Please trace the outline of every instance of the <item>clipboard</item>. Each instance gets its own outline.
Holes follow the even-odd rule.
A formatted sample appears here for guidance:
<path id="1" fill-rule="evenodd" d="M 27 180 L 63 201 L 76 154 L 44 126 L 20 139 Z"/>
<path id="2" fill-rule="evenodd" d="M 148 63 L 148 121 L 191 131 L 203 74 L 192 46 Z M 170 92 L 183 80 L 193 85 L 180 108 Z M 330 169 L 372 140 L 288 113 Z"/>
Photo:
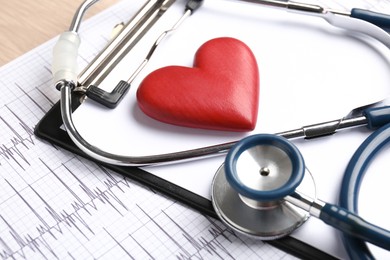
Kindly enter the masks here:
<path id="1" fill-rule="evenodd" d="M 75 145 L 62 127 L 62 122 L 60 106 L 60 102 L 57 102 L 43 118 L 39 122 L 36 126 L 34 132 L 36 136 L 53 144 L 85 158 L 93 161 L 105 167 L 152 189 L 198 211 L 202 214 L 218 219 L 218 217 L 213 208 L 211 201 L 201 196 L 187 190 L 179 186 L 136 167 L 127 167 L 105 164 L 97 161 L 91 158 L 84 153 Z M 337 259 L 332 256 L 292 237 L 288 236 L 277 240 L 267 241 L 265 242 L 301 259 Z M 79 100 L 81 98 L 74 95 L 72 104 L 74 111 L 80 105 Z"/>

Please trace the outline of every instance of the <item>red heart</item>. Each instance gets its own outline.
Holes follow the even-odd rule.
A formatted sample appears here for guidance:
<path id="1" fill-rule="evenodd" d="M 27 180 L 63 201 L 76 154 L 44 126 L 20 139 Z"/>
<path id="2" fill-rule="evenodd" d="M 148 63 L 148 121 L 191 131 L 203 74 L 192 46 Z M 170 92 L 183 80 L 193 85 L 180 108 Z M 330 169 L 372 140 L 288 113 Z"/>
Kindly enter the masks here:
<path id="1" fill-rule="evenodd" d="M 243 131 L 253 130 L 256 124 L 258 108 L 259 92 L 259 73 L 255 57 L 247 45 L 237 39 L 229 38 L 218 38 L 209 41 L 202 45 L 196 53 L 193 68 L 178 66 L 170 66 L 161 68 L 149 74 L 140 85 L 137 92 L 137 98 L 139 106 L 144 113 L 155 119 L 168 123 L 182 126 L 218 130 Z"/>

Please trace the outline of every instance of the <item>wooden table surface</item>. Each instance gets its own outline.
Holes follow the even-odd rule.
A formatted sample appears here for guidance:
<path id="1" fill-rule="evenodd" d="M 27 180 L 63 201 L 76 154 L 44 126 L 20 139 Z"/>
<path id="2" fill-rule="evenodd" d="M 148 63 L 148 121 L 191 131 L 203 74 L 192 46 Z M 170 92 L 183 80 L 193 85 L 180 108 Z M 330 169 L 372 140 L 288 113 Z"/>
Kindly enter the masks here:
<path id="1" fill-rule="evenodd" d="M 68 29 L 74 13 L 83 1 L 81 0 L 19 0 L 0 0 L 0 66 L 4 65 L 19 56 L 43 43 Z M 86 17 L 93 15 L 120 1 L 118 0 L 103 0 L 91 7 L 88 11 Z"/>

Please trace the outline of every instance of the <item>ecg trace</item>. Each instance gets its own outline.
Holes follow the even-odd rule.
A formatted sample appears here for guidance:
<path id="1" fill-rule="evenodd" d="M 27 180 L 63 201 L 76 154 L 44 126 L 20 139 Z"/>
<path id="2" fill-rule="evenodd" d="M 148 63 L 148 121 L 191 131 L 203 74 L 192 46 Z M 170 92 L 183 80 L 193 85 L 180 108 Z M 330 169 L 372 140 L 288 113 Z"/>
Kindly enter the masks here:
<path id="1" fill-rule="evenodd" d="M 154 259 L 162 257 L 154 251 L 159 248 L 150 242 L 158 234 L 166 237 L 167 242 L 159 241 L 166 248 L 179 259 L 185 259 L 215 257 L 223 259 L 236 259 L 229 251 L 232 244 L 239 242 L 250 250 L 250 243 L 248 244 L 217 221 L 205 216 L 197 214 L 160 196 L 153 191 L 133 185 L 130 181 L 98 166 L 88 165 L 80 159 L 75 157 L 55 170 L 50 168 L 41 160 L 42 164 L 48 171 L 63 187 L 70 195 L 66 195 L 69 207 L 65 209 L 65 205 L 61 205 L 60 209 L 56 208 L 56 203 L 52 203 L 38 190 L 42 185 L 36 188 L 36 184 L 32 184 L 21 190 L 17 190 L 8 180 L 4 180 L 14 193 L 13 198 L 14 203 L 18 200 L 21 208 L 26 208 L 25 212 L 30 211 L 29 217 L 34 224 L 28 233 L 20 232 L 17 226 L 3 214 L 0 214 L 0 222 L 8 231 L 9 235 L 1 238 L 2 250 L 0 254 L 2 259 L 15 258 L 31 259 L 27 257 L 32 253 L 40 255 L 43 259 L 63 258 L 52 244 L 69 237 L 68 232 L 79 234 L 77 242 L 81 244 L 86 243 L 98 236 L 99 229 L 94 228 L 92 219 L 107 211 L 113 218 L 130 220 L 134 217 L 139 221 L 144 221 L 143 225 L 135 224 L 136 228 L 129 228 L 127 236 L 121 240 L 113 234 L 118 231 L 123 232 L 122 228 L 110 232 L 110 225 L 102 227 L 104 231 L 112 240 L 115 246 L 120 248 L 133 259 L 143 258 L 142 253 Z M 91 187 L 81 180 L 67 165 L 73 163 L 84 165 L 85 168 L 94 167 L 94 170 L 101 170 L 100 182 L 102 187 Z M 184 216 L 173 216 L 178 209 L 191 212 L 186 217 L 200 218 L 207 223 L 205 227 L 207 232 L 200 233 L 198 238 L 191 232 L 186 230 L 186 225 L 179 218 Z M 131 200 L 135 192 L 144 199 L 151 200 L 162 200 L 164 207 L 160 209 L 148 209 L 148 205 L 144 205 L 144 200 L 133 204 L 125 203 Z M 73 185 L 67 184 L 70 180 L 60 176 L 57 172 L 67 171 L 76 183 Z M 139 249 L 140 253 L 133 254 L 138 250 L 125 249 L 125 245 L 130 245 Z M 150 243 L 140 242 L 145 235 L 152 236 L 144 239 Z M 142 212 L 142 214 L 133 215 L 134 211 Z M 181 235 L 171 233 L 173 229 Z M 37 203 L 42 205 L 38 207 L 33 205 Z M 75 254 L 69 250 L 66 254 Z M 103 259 L 106 252 L 102 252 Z M 147 248 L 148 244 L 152 248 Z"/>
<path id="2" fill-rule="evenodd" d="M 124 187 L 130 187 L 126 179 L 120 179 L 114 178 L 112 174 L 102 168 L 102 173 L 106 174 L 106 178 L 103 182 L 105 190 L 102 190 L 96 187 L 92 189 L 76 176 L 66 165 L 62 165 L 73 177 L 78 182 L 78 186 L 86 196 L 86 202 L 81 198 L 58 174 L 47 166 L 41 158 L 42 165 L 48 169 L 49 173 L 63 185 L 64 189 L 70 193 L 73 200 L 69 204 L 70 210 L 63 209 L 59 211 L 45 199 L 33 185 L 28 185 L 24 190 L 18 191 L 7 179 L 5 181 L 15 193 L 15 199 L 19 199 L 31 211 L 32 215 L 37 221 L 35 229 L 38 232 L 36 236 L 29 234 L 22 237 L 11 224 L 0 214 L 2 220 L 9 229 L 12 237 L 19 246 L 19 250 L 12 251 L 6 241 L 2 242 L 8 250 L 2 252 L 2 258 L 12 257 L 16 254 L 25 258 L 25 253 L 26 247 L 34 251 L 42 253 L 41 247 L 46 248 L 54 257 L 58 257 L 44 238 L 47 234 L 51 238 L 57 239 L 58 234 L 64 234 L 64 228 L 71 228 L 76 230 L 87 240 L 89 235 L 94 235 L 94 232 L 82 214 L 87 212 L 88 216 L 92 216 L 93 212 L 99 210 L 98 204 L 108 205 L 120 215 L 123 216 L 119 207 L 126 211 L 127 207 L 116 195 L 113 189 L 116 188 L 123 192 L 123 188 L 119 186 L 120 184 Z M 37 197 L 44 206 L 44 210 L 47 212 L 48 216 L 42 216 L 29 201 L 33 196 Z M 22 194 L 32 192 L 32 196 L 26 197 Z M 31 190 L 27 192 L 26 189 Z"/>
<path id="3" fill-rule="evenodd" d="M 4 107 L 15 119 L 19 121 L 18 126 L 22 127 L 22 132 L 18 133 L 16 129 L 2 116 L 0 116 L 0 123 L 4 124 L 5 128 L 9 130 L 14 135 L 10 137 L 10 140 L 6 143 L 1 144 L 0 153 L 2 158 L 6 160 L 11 160 L 18 165 L 21 169 L 25 170 L 24 164 L 30 165 L 26 157 L 23 153 L 23 150 L 29 149 L 33 144 L 34 146 L 34 141 L 33 137 L 34 135 L 34 131 L 33 126 L 30 126 L 12 110 L 6 105 Z M 2 164 L 0 160 L 0 165 Z"/>

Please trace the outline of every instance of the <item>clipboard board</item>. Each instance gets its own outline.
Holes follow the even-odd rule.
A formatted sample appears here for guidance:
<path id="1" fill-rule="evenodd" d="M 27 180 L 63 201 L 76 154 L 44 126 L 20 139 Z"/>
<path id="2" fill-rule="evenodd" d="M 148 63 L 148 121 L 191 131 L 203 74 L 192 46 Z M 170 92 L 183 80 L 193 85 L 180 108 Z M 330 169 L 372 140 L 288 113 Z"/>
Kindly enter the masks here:
<path id="1" fill-rule="evenodd" d="M 105 164 L 97 161 L 91 158 L 84 153 L 75 145 L 62 127 L 62 122 L 60 106 L 60 102 L 57 102 L 51 109 L 39 122 L 36 126 L 34 132 L 36 136 L 53 144 L 78 155 L 91 160 L 105 167 L 152 189 L 198 211 L 202 214 L 218 219 L 212 205 L 211 201 L 201 196 L 187 190 L 177 185 L 136 167 L 127 167 Z M 292 237 L 288 236 L 283 238 L 266 242 L 290 254 L 303 259 L 337 259 L 332 256 Z M 75 95 L 73 97 L 73 109 L 75 110 L 81 104 L 77 101 L 81 99 Z"/>

